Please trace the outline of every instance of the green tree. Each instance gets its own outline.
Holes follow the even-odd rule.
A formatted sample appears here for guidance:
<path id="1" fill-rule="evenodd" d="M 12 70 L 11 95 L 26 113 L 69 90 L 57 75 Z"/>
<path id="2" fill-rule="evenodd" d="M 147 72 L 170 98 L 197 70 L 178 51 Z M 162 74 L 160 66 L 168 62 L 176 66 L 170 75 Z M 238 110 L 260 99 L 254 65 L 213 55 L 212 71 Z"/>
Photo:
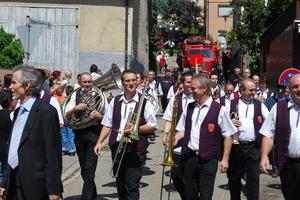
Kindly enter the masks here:
<path id="1" fill-rule="evenodd" d="M 294 0 L 268 0 L 268 2 L 266 10 L 266 16 L 267 14 L 266 21 L 266 26 L 269 26 L 275 19 L 281 15 Z"/>
<path id="2" fill-rule="evenodd" d="M 264 4 L 264 0 L 232 0 L 231 4 L 235 7 L 241 7 L 242 12 L 236 10 L 233 14 L 238 16 L 240 20 L 237 25 L 237 30 L 233 33 L 228 33 L 228 37 L 232 42 L 234 38 L 238 40 L 242 43 L 241 44 L 242 51 L 248 53 L 250 57 L 250 67 L 253 73 L 257 73 L 259 66 L 260 42 L 260 38 L 265 29 L 266 8 Z"/>
<path id="3" fill-rule="evenodd" d="M 20 40 L 16 38 L 13 34 L 5 32 L 2 26 L 0 28 L 0 68 L 6 68 L 8 69 L 13 67 L 18 64 L 22 63 L 24 52 L 23 48 L 22 48 Z"/>

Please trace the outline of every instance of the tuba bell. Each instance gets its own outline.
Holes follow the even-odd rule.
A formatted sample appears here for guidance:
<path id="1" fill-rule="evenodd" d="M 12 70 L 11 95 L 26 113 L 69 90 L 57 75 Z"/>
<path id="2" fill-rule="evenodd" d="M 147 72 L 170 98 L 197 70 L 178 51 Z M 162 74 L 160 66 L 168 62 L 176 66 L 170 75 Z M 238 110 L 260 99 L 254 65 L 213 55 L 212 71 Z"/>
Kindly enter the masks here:
<path id="1" fill-rule="evenodd" d="M 105 108 L 108 103 L 108 101 L 105 93 L 111 90 L 116 89 L 122 89 L 121 78 L 121 72 L 117 65 L 113 63 L 110 70 L 104 74 L 104 75 L 93 81 L 93 86 L 91 90 L 85 92 L 81 87 L 73 91 L 66 99 L 62 107 L 63 115 L 65 119 L 65 123 L 70 127 L 76 130 L 85 128 L 95 123 L 95 121 L 90 118 L 90 113 L 93 111 L 97 111 L 103 115 L 105 111 Z M 88 108 L 84 111 L 78 111 L 74 113 L 70 120 L 65 117 L 66 113 L 66 108 L 70 100 L 74 93 L 78 94 L 76 93 L 80 92 L 81 97 L 79 102 L 82 103 L 87 104 Z"/>

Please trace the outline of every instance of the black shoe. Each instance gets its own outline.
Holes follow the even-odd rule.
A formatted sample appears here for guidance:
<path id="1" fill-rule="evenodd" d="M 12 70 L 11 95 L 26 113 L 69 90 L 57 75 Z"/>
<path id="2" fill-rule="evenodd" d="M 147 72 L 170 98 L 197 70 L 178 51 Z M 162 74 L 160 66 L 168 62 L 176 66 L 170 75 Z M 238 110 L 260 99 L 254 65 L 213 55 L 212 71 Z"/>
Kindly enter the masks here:
<path id="1" fill-rule="evenodd" d="M 69 155 L 68 151 L 62 151 L 62 155 Z"/>

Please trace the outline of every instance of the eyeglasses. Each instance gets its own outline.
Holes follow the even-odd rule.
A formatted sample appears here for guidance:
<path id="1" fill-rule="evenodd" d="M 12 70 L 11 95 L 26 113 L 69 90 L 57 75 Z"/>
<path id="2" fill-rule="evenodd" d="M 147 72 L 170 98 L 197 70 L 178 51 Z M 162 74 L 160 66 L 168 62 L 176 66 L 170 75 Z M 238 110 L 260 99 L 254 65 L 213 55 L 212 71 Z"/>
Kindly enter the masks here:
<path id="1" fill-rule="evenodd" d="M 82 81 L 82 83 L 92 83 L 92 81 Z"/>

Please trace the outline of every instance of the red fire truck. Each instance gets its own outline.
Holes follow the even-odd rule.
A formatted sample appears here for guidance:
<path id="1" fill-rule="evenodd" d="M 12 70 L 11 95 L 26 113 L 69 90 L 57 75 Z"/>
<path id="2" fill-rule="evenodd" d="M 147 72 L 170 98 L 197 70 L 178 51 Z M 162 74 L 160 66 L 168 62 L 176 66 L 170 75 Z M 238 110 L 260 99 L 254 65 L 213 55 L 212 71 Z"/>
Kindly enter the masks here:
<path id="1" fill-rule="evenodd" d="M 212 42 L 212 41 L 202 37 L 198 36 L 192 36 L 186 39 L 185 39 L 183 43 L 182 44 L 182 50 L 183 54 L 182 58 L 183 66 L 187 67 L 187 66 L 194 70 L 196 65 L 198 66 L 199 71 L 201 71 L 207 75 L 209 75 L 214 68 L 219 64 L 219 49 L 216 43 Z"/>

